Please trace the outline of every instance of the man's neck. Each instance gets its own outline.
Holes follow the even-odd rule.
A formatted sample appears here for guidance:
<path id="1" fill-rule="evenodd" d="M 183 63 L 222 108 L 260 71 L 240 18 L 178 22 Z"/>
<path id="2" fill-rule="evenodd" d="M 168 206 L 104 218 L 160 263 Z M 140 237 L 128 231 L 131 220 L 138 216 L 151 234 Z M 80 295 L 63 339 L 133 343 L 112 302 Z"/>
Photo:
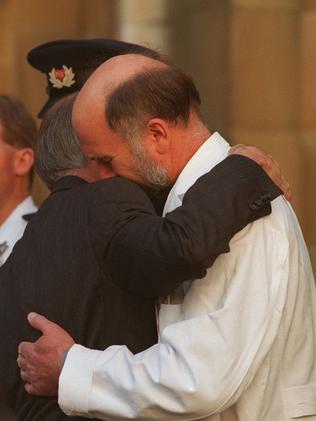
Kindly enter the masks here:
<path id="1" fill-rule="evenodd" d="M 175 175 L 175 180 L 179 175 L 192 157 L 202 145 L 211 135 L 211 134 L 207 127 L 198 119 L 191 119 L 189 125 L 184 132 L 185 136 L 181 144 L 177 143 L 175 144 L 177 149 L 175 152 L 174 156 L 176 156 Z"/>

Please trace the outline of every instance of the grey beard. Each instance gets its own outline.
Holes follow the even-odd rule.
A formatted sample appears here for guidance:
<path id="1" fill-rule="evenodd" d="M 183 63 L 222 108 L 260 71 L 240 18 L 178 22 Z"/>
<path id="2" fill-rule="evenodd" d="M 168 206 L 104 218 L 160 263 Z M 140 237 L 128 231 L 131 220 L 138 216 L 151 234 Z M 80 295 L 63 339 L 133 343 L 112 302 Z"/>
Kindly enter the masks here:
<path id="1" fill-rule="evenodd" d="M 133 157 L 135 166 L 135 170 L 140 174 L 152 191 L 153 190 L 158 190 L 158 191 L 167 189 L 172 185 L 171 181 L 167 175 L 166 169 L 160 164 L 159 164 L 149 157 L 145 150 L 142 147 L 142 150 L 138 150 L 137 153 L 133 152 Z"/>
<path id="2" fill-rule="evenodd" d="M 139 170 L 151 189 L 156 190 L 164 190 L 169 187 L 171 183 L 166 173 L 166 169 L 160 165 L 152 161 L 153 162 L 148 161 L 140 167 Z"/>

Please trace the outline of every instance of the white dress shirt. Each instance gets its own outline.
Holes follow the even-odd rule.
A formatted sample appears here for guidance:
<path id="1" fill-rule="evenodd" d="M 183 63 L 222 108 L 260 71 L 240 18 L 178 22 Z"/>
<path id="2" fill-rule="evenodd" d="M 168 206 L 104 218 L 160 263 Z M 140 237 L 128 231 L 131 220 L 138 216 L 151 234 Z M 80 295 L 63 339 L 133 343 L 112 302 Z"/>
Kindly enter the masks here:
<path id="1" fill-rule="evenodd" d="M 38 209 L 34 203 L 32 198 L 33 197 L 29 196 L 18 205 L 4 222 L 0 226 L 0 244 L 6 243 L 5 249 L 4 253 L 0 257 L 0 266 L 5 262 L 11 253 L 13 248 L 15 244 L 23 235 L 27 222 L 23 217 L 23 216 L 28 214 L 35 213 Z"/>
<path id="2" fill-rule="evenodd" d="M 212 420 L 265 421 L 316 420 L 316 297 L 314 281 L 307 250 L 294 212 L 284 198 L 280 197 L 273 202 L 271 215 L 250 224 L 234 236 L 230 243 L 230 252 L 219 256 L 204 279 L 193 281 L 181 305 L 164 305 L 161 309 L 159 343 L 141 353 L 134 355 L 124 346 L 112 346 L 103 351 L 91 350 L 75 344 L 70 350 L 60 377 L 59 390 L 59 404 L 66 414 L 112 420 L 136 419 L 141 420 L 188 420 L 203 419 Z M 180 205 L 185 192 L 199 176 L 206 172 L 225 157 L 229 146 L 218 134 L 214 134 L 196 153 L 182 172 L 170 193 L 166 206 L 166 213 Z"/>

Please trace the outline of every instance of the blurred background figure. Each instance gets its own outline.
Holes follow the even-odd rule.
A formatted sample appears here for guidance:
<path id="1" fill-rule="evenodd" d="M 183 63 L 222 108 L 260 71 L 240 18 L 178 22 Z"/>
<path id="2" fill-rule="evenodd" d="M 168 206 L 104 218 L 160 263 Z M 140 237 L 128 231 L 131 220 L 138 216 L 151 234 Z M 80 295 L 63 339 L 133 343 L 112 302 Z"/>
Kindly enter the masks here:
<path id="1" fill-rule="evenodd" d="M 4 263 L 9 256 L 15 243 L 23 234 L 25 228 L 28 221 L 37 210 L 30 193 L 33 179 L 34 150 L 37 136 L 37 131 L 35 121 L 20 100 L 12 96 L 0 95 L 0 266 Z"/>

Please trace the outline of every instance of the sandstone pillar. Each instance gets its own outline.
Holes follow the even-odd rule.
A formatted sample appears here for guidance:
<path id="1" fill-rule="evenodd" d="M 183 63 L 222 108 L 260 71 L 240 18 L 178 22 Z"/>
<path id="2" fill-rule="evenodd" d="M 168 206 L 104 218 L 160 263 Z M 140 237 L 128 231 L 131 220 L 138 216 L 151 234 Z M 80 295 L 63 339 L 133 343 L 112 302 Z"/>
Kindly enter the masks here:
<path id="1" fill-rule="evenodd" d="M 300 137 L 298 131 L 298 88 L 298 68 L 299 46 L 298 28 L 300 4 L 300 0 L 231 0 L 231 8 L 231 73 L 231 137 L 235 143 L 246 143 L 258 145 L 272 153 L 282 166 L 295 194 L 294 204 L 300 216 L 303 217 L 302 188 L 302 161 L 300 143 Z"/>
<path id="2" fill-rule="evenodd" d="M 120 0 L 118 3 L 118 37 L 123 40 L 131 42 L 138 43 L 166 54 L 169 52 L 169 38 L 168 15 L 168 0 Z"/>
<path id="3" fill-rule="evenodd" d="M 303 190 L 302 203 L 304 210 L 304 216 L 303 225 L 304 231 L 314 265 L 316 270 L 316 173 L 315 169 L 316 161 L 316 85 L 315 81 L 316 69 L 316 50 L 315 46 L 316 26 L 316 0 L 306 0 L 302 2 L 302 13 L 300 23 L 300 38 L 301 46 L 299 66 L 300 72 L 300 90 L 299 115 L 300 137 L 302 152 L 303 173 L 302 188 Z"/>

